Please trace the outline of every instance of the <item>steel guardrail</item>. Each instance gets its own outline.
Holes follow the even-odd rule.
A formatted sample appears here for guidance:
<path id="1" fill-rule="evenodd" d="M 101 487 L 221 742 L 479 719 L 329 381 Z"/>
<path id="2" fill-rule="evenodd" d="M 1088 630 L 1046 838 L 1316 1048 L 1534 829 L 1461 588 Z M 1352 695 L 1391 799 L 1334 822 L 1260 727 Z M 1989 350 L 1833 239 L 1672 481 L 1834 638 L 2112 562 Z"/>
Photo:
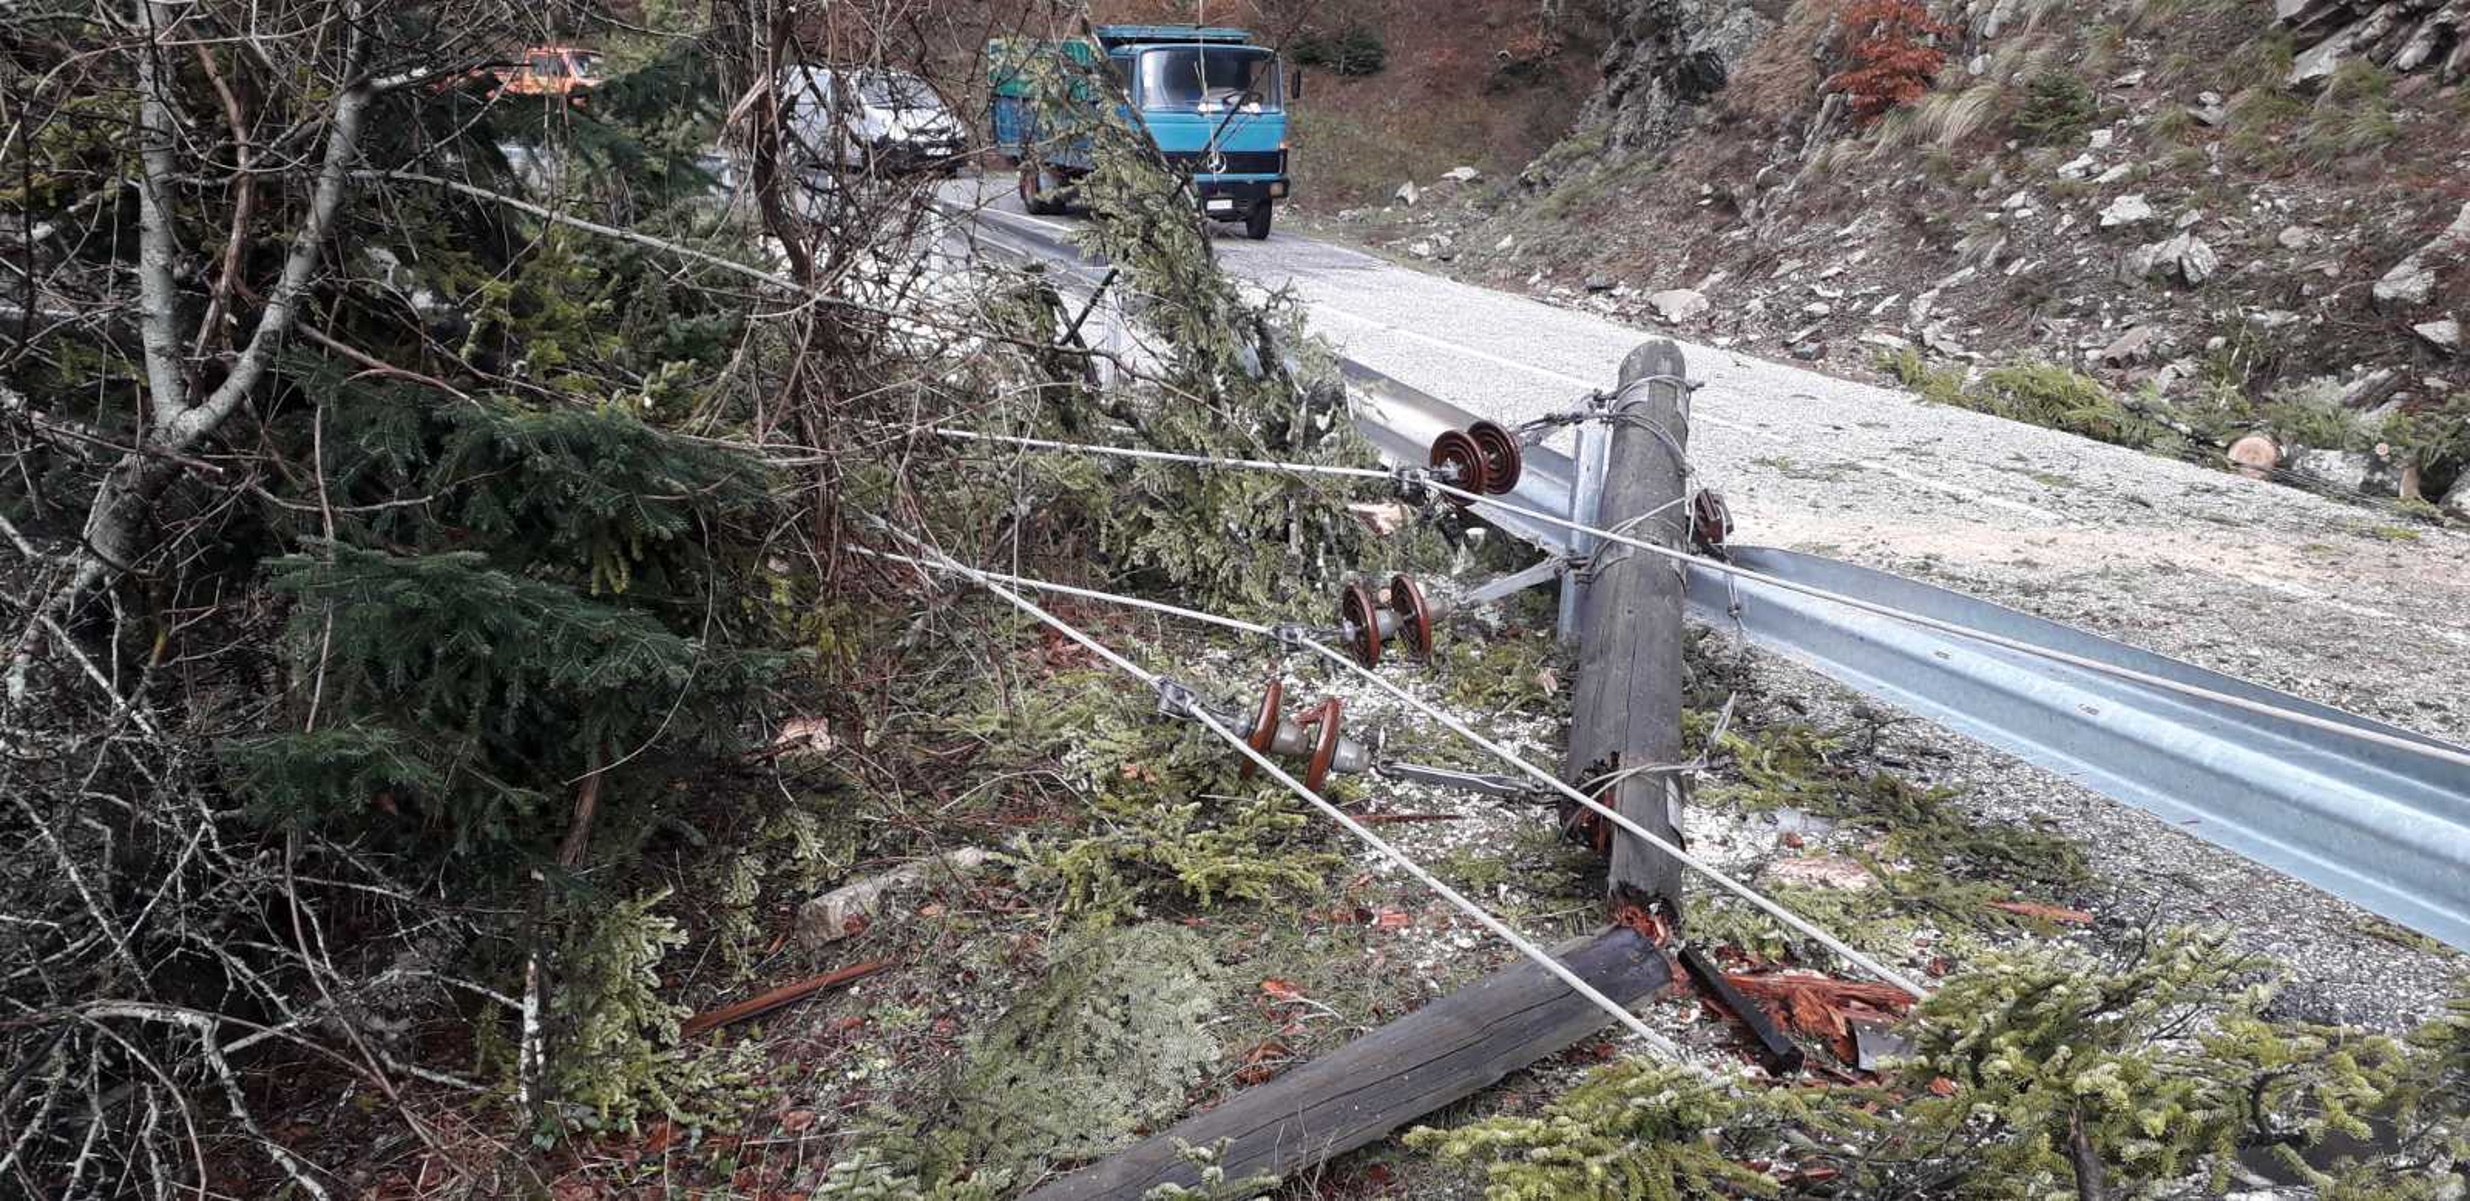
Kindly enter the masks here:
<path id="1" fill-rule="evenodd" d="M 1687 568 L 1687 603 L 1694 616 L 1884 701 L 2169 822 L 2172 826 L 2454 946 L 2470 951 L 2470 766 L 2088 670 L 1694 565 Z M 2459 754 L 2452 744 L 1933 585 L 1812 555 L 1745 545 L 1730 549 L 1735 563 L 1762 574 L 2037 647 Z M 1394 464 L 1420 465 L 1435 433 L 1470 424 L 1479 416 L 1341 355 L 1360 430 Z M 1583 442 L 1577 458 L 1532 446 L 1514 502 L 1591 524 L 1594 512 L 1578 465 L 1588 454 Z M 1501 529 L 1552 553 L 1584 556 L 1583 535 L 1511 514 L 1486 514 Z M 1013 250 L 1080 269 L 1094 266 L 1063 240 L 1006 220 L 1000 235 L 1030 244 Z"/>

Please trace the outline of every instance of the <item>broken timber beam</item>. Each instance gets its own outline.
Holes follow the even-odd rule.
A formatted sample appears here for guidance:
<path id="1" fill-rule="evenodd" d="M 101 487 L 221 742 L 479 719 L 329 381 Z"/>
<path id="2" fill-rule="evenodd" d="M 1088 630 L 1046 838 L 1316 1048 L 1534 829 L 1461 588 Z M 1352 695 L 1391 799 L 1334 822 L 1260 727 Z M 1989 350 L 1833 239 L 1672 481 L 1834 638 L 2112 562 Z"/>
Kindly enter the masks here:
<path id="1" fill-rule="evenodd" d="M 1683 610 L 1684 580 L 1676 562 L 1607 541 L 1596 549 L 1580 614 L 1581 644 L 1565 772 L 1577 785 L 1621 771 L 1610 805 L 1621 815 L 1679 846 L 1685 783 L 1672 767 L 1682 760 Z M 1687 478 L 1688 392 L 1683 352 L 1668 339 L 1642 343 L 1623 361 L 1611 409 L 1609 447 L 1598 517 L 1601 527 L 1681 551 L 1687 544 L 1690 513 L 1683 501 Z M 1612 837 L 1610 884 L 1615 898 L 1679 910 L 1683 868 L 1673 857 L 1624 831 Z"/>
<path id="2" fill-rule="evenodd" d="M 1105 1160 L 1028 1193 L 1022 1201 L 1136 1201 L 1163 1184 L 1198 1187 L 1199 1171 L 1179 1153 L 1179 1144 L 1205 1148 L 1228 1141 L 1220 1163 L 1231 1181 L 1266 1174 L 1289 1178 L 1337 1155 L 1377 1141 L 1399 1127 L 1498 1082 L 1510 1073 L 1577 1043 L 1611 1022 L 1607 1014 L 1536 964 L 1524 959 Z M 1656 947 L 1632 929 L 1619 927 L 1555 950 L 1555 957 L 1604 995 L 1627 1006 L 1652 996 L 1671 982 L 1671 967 Z"/>

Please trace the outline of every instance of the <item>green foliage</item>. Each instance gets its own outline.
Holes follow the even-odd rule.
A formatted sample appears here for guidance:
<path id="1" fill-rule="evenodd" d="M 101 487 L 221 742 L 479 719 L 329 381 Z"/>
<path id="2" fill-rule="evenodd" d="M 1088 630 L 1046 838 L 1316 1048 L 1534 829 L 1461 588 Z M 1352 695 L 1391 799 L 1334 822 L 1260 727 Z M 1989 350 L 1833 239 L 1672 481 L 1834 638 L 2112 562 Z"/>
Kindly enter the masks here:
<path id="1" fill-rule="evenodd" d="M 1213 1147 L 1196 1147 L 1178 1139 L 1177 1147 L 1182 1159 L 1197 1169 L 1200 1179 L 1196 1188 L 1170 1183 L 1162 1184 L 1145 1192 L 1141 1201 L 1260 1201 L 1281 1182 L 1274 1174 L 1230 1180 L 1224 1166 L 1219 1162 L 1231 1140 L 1221 1140 Z"/>
<path id="2" fill-rule="evenodd" d="M 2470 471 L 2470 393 L 2459 393 L 2438 407 L 2393 413 L 2377 430 L 2375 441 L 2392 446 L 2396 459 L 2430 469 L 2447 466 Z"/>
<path id="3" fill-rule="evenodd" d="M 2166 428 L 2126 406 L 2118 396 L 2089 376 L 2049 363 L 2030 363 L 1992 369 L 1965 405 L 2012 419 L 2075 433 L 2122 446 L 2149 446 L 2164 438 Z"/>
<path id="4" fill-rule="evenodd" d="M 2166 442 L 2173 433 L 2167 424 L 2128 402 L 2091 377 L 2051 363 L 2022 363 L 1993 369 L 1972 380 L 1960 372 L 1930 368 L 1916 351 L 1907 350 L 1881 357 L 1879 366 L 1928 401 L 1961 407 L 2131 447 L 2150 447 Z"/>
<path id="5" fill-rule="evenodd" d="M 2040 72 L 2030 79 L 2012 123 L 2027 142 L 2039 145 L 2053 145 L 2071 142 L 2081 137 L 2098 116 L 2098 100 L 2090 86 L 2071 70 L 2053 69 Z"/>
<path id="6" fill-rule="evenodd" d="M 2419 1095 L 2413 1096 L 2410 1116 L 2416 1116 L 2416 1106 L 2432 1099 L 2451 1097 L 2457 1109 L 2461 1098 L 2470 1097 L 2470 977 L 2465 977 L 2455 998 L 2448 1003 L 2447 1012 L 2414 1034 L 2411 1043 L 2422 1055 Z M 2470 1128 L 2454 1131 L 2455 1139 L 2470 1139 Z M 2456 1156 L 2470 1159 L 2470 1147 L 2464 1147 Z"/>
<path id="7" fill-rule="evenodd" d="M 2368 1138 L 2362 1117 L 2395 1096 L 2408 1074 L 2403 1048 L 2392 1038 L 2268 1022 L 2258 1015 L 2271 992 L 2256 982 L 2259 963 L 2231 949 L 2221 933 L 2180 930 L 2160 936 L 2119 965 L 2103 964 L 2078 949 L 2050 946 L 1994 957 L 1950 982 L 1917 1010 L 1909 1028 L 1916 1049 L 1897 1082 L 1917 1095 L 1872 1157 L 1871 1169 L 1889 1175 L 1941 1154 L 1950 1133 L 1971 1129 L 1974 1179 L 2009 1182 L 1992 1196 L 2028 1197 L 2066 1186 L 2076 1177 L 2067 1149 L 2078 1133 L 2114 1187 L 2150 1185 L 2205 1173 L 2218 1192 L 2243 1145 L 2276 1145 L 2295 1170 L 2305 1170 L 2294 1151 L 2334 1132 Z M 1931 1096 L 1926 1086 L 1939 1077 L 1956 1083 L 1954 1096 Z"/>
<path id="8" fill-rule="evenodd" d="M 334 544 L 271 564 L 273 588 L 296 600 L 286 640 L 304 693 L 314 697 L 322 729 L 235 739 L 226 754 L 263 816 L 347 834 L 478 851 L 541 852 L 556 831 L 544 794 L 629 751 L 710 752 L 729 746 L 747 690 L 779 667 L 779 658 L 740 649 L 770 632 L 764 610 L 721 598 L 741 594 L 754 563 L 754 524 L 769 508 L 765 472 L 753 459 L 668 434 L 613 406 L 532 408 L 499 401 L 446 404 L 411 386 L 347 382 L 334 367 L 305 364 L 305 386 L 329 391 L 329 411 L 283 421 L 277 432 L 324 447 L 328 479 L 293 487 L 305 502 L 274 510 L 280 523 L 334 513 Z M 612 799 L 650 791 L 613 786 Z"/>
<path id="9" fill-rule="evenodd" d="M 273 564 L 274 588 L 297 599 L 288 640 L 301 650 L 303 672 L 322 680 L 328 713 L 348 732 L 268 735 L 233 742 L 228 755 L 268 819 L 341 831 L 400 832 L 397 815 L 417 810 L 425 819 L 423 834 L 445 839 L 458 854 L 510 846 L 543 849 L 551 833 L 537 821 L 541 787 L 590 772 L 631 747 L 720 748 L 734 736 L 733 701 L 773 668 L 771 657 L 726 652 L 674 632 L 642 610 L 584 598 L 571 589 L 491 566 L 478 551 L 405 556 L 335 545 L 329 557 L 291 555 Z M 319 793 L 318 784 L 381 786 L 393 793 Z"/>
<path id="10" fill-rule="evenodd" d="M 685 944 L 686 938 L 675 922 L 652 912 L 667 894 L 662 893 L 616 903 L 599 916 L 582 922 L 557 960 L 563 986 L 552 994 L 548 1016 L 560 1035 L 560 1049 L 548 1077 L 550 1095 L 583 1114 L 587 1127 L 629 1129 L 647 1101 L 663 1112 L 677 1111 L 678 1058 L 669 1050 L 688 1011 L 661 998 L 658 965 L 668 951 Z"/>
<path id="11" fill-rule="evenodd" d="M 814 1195 L 814 1201 L 920 1201 L 922 1191 L 914 1175 L 877 1147 L 868 1144 L 831 1163 Z"/>
<path id="12" fill-rule="evenodd" d="M 1307 31 L 1296 38 L 1289 50 L 1289 57 L 1296 65 L 1324 67 L 1342 76 L 1367 76 L 1379 73 L 1386 65 L 1387 49 L 1377 31 L 1362 23 L 1351 23 L 1334 33 L 1317 30 Z"/>
<path id="13" fill-rule="evenodd" d="M 1422 1127 L 1404 1136 L 1406 1144 L 1454 1164 L 1485 1166 L 1488 1201 L 1680 1201 L 1683 1197 L 1776 1196 L 1775 1182 L 1734 1162 L 1716 1146 L 1709 1133 L 1732 1125 L 1749 1107 L 1740 1098 L 1715 1087 L 1691 1067 L 1628 1058 L 1597 1070 L 1573 1090 L 1546 1105 L 1536 1116 L 1497 1116 L 1446 1131 Z"/>
<path id="14" fill-rule="evenodd" d="M 1558 684 L 1570 675 L 1568 656 L 1550 629 L 1529 628 L 1490 637 L 1442 639 L 1436 653 L 1442 674 L 1448 682 L 1449 701 L 1456 709 L 1492 713 L 1512 712 L 1557 712 Z"/>
<path id="15" fill-rule="evenodd" d="M 1721 748 L 1730 761 L 1724 778 L 1701 787 L 1698 800 L 1705 805 L 1756 809 L 1789 808 L 1832 821 L 1861 843 L 1851 858 L 1867 868 L 1875 886 L 1858 890 L 1771 884 L 1768 889 L 1780 902 L 1868 950 L 1901 954 L 1925 921 L 1948 933 L 2032 927 L 2032 919 L 1991 907 L 1993 901 L 2049 901 L 2074 895 L 2090 881 L 2083 850 L 2065 837 L 2020 824 L 1978 821 L 1960 807 L 1953 790 L 1920 786 L 1896 773 L 1863 769 L 1847 761 L 1848 742 L 1797 723 L 1762 729 L 1739 722 L 1726 733 Z M 1703 941 L 1737 945 L 1761 955 L 1823 961 L 1823 955 L 1763 913 L 1720 893 L 1694 905 L 1690 930 Z"/>
<path id="16" fill-rule="evenodd" d="M 563 565 L 592 594 L 643 591 L 663 601 L 693 603 L 717 571 L 708 523 L 753 516 L 766 506 L 766 482 L 761 467 L 746 456 L 674 437 L 612 408 L 535 411 L 510 407 L 460 406 L 445 411 L 447 430 L 430 476 L 439 481 L 487 481 L 486 485 L 461 487 L 439 516 L 483 540 L 496 560 L 535 566 Z"/>
<path id="17" fill-rule="evenodd" d="M 544 127 L 551 136 L 563 134 L 591 171 L 593 184 L 666 201 L 688 199 L 714 183 L 696 161 L 701 150 L 716 140 L 725 114 L 721 80 L 710 40 L 694 37 L 664 38 L 651 58 L 617 74 L 592 92 L 589 103 L 562 114 Z"/>
<path id="18" fill-rule="evenodd" d="M 717 944 L 720 956 L 741 980 L 749 978 L 754 957 L 768 939 L 762 927 L 766 899 L 786 900 L 808 896 L 845 876 L 859 858 L 861 837 L 851 798 L 836 791 L 819 791 L 773 799 L 751 835 L 726 847 L 713 870 L 711 942 Z"/>
<path id="19" fill-rule="evenodd" d="M 21 156 L 17 170 L 0 179 L 0 203 L 24 213 L 41 213 L 78 202 L 96 181 L 112 178 L 135 164 L 135 153 L 120 134 L 135 123 L 136 96 L 108 92 L 68 96 L 60 101 L 49 119 L 11 138 Z"/>
<path id="20" fill-rule="evenodd" d="M 990 1183 L 988 1177 L 1003 1178 L 1001 1173 L 982 1173 L 968 1182 L 947 1180 L 927 1187 L 904 1164 L 911 1156 L 885 1150 L 883 1144 L 869 1142 L 831 1164 L 813 1196 L 813 1201 L 994 1201 L 1006 1191 L 999 1185 Z"/>
<path id="21" fill-rule="evenodd" d="M 1240 763 L 1216 736 L 1188 724 L 1160 722 L 1145 694 L 1127 696 L 1110 676 L 1051 680 L 1046 705 L 1013 708 L 984 728 L 1006 741 L 1014 753 L 1058 757 L 1086 789 L 1085 833 L 1058 840 L 1024 839 L 1015 849 L 1022 887 L 1053 893 L 1060 908 L 1099 923 L 1116 922 L 1162 900 L 1202 907 L 1230 900 L 1266 901 L 1282 895 L 1313 893 L 1343 860 L 1318 848 L 1311 818 L 1274 782 L 1238 778 Z"/>
<path id="22" fill-rule="evenodd" d="M 2243 162 L 2257 169 L 2277 169 L 2291 160 L 2288 126 L 2308 112 L 2305 103 L 2276 84 L 2256 86 L 2238 94 L 2230 101 L 2228 146 Z"/>
<path id="23" fill-rule="evenodd" d="M 1774 1182 L 1736 1166 L 1751 1155 L 1796 1170 L 1829 1169 L 1833 1196 L 1955 1196 L 1991 1201 L 2042 1201 L 2078 1195 L 2077 1164 L 2097 1166 L 2109 1196 L 2220 1195 L 2243 1158 L 2265 1149 L 2290 1175 L 2332 1198 L 2438 1198 L 2470 1145 L 2463 1118 L 2470 1076 L 2470 992 L 2409 1040 L 2263 1018 L 2271 993 L 2256 961 L 2231 949 L 2222 933 L 2177 929 L 2108 959 L 2069 945 L 2039 944 L 1985 956 L 1918 1007 L 1903 1028 L 1914 1044 L 1881 1087 L 1728 1091 L 1681 1067 L 1626 1061 L 1605 1067 L 1534 1117 L 1500 1116 L 1451 1131 L 1417 1130 L 1406 1141 L 1453 1162 L 1487 1164 L 1492 1199 L 1772 1195 Z M 2365 1161 L 2329 1155 L 2333 1141 L 2374 1147 Z M 1730 1145 L 1720 1151 L 1705 1135 L 1719 1129 Z"/>
<path id="24" fill-rule="evenodd" d="M 1341 861 L 1336 855 L 1293 849 L 1304 841 L 1311 820 L 1291 803 L 1258 788 L 1246 799 L 1170 801 L 1141 792 L 1105 789 L 1092 798 L 1092 811 L 1100 832 L 1059 844 L 1029 842 L 1020 849 L 1022 887 L 1055 891 L 1061 910 L 1104 921 L 1143 911 L 1147 903 L 1166 896 L 1203 907 L 1222 900 L 1268 901 L 1284 894 L 1311 894 Z"/>
<path id="25" fill-rule="evenodd" d="M 1048 421 L 1065 430 L 1119 425 L 1149 450 L 1366 467 L 1375 461 L 1347 418 L 1345 395 L 1325 350 L 1307 338 L 1300 303 L 1283 291 L 1255 304 L 1214 259 L 1208 231 L 1178 177 L 1114 104 L 1076 100 L 1081 93 L 1113 94 L 1111 76 L 1071 76 L 1059 57 L 1036 60 L 1028 78 L 1049 138 L 1037 154 L 1054 156 L 1071 146 L 1091 164 L 1070 189 L 1092 218 L 1081 237 L 1084 249 L 1114 265 L 1160 355 L 1155 376 L 1096 399 L 1077 389 L 1048 390 Z M 1149 575 L 1206 609 L 1257 612 L 1365 562 L 1368 540 L 1325 478 L 1116 459 L 1102 464 L 1070 493 L 1074 506 L 1096 526 L 1104 552 L 1121 568 Z"/>
<path id="26" fill-rule="evenodd" d="M 2234 93 L 2252 88 L 2279 87 L 2288 76 L 2296 56 L 2294 36 L 2289 30 L 2276 27 L 2246 38 L 2220 63 L 2220 91 Z"/>
<path id="27" fill-rule="evenodd" d="M 1178 1115 L 1221 1053 L 1211 1026 L 1225 974 L 1208 942 L 1187 927 L 1149 922 L 1138 926 L 1073 931 L 1051 944 L 1048 979 L 1014 999 L 1001 1018 L 967 1042 L 951 1083 L 957 1113 L 933 1126 L 928 1169 L 943 1173 L 959 1167 L 1029 1170 L 1058 1160 L 1097 1158 L 1135 1141 L 1138 1128 L 1154 1128 Z"/>

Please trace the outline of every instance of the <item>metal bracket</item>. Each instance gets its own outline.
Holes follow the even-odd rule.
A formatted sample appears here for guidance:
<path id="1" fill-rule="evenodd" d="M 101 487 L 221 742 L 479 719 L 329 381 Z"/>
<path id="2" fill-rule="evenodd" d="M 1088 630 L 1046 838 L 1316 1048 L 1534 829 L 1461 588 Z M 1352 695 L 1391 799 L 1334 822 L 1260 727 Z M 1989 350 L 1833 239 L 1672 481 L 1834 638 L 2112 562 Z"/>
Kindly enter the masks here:
<path id="1" fill-rule="evenodd" d="M 1270 633 L 1283 653 L 1294 654 L 1304 651 L 1306 642 L 1328 632 L 1302 623 L 1289 622 L 1271 626 Z"/>
<path id="2" fill-rule="evenodd" d="M 1180 720 L 1197 720 L 1196 715 L 1205 707 L 1198 695 L 1185 685 L 1169 677 L 1161 676 L 1156 680 L 1155 686 L 1158 696 L 1158 712 L 1162 715 Z"/>
<path id="3" fill-rule="evenodd" d="M 1383 776 L 1430 785 L 1510 798 L 1529 797 L 1549 790 L 1545 787 L 1522 777 L 1472 772 L 1400 762 L 1383 762 L 1377 770 Z"/>
<path id="4" fill-rule="evenodd" d="M 1800 1071 L 1804 1064 L 1804 1052 L 1776 1024 L 1767 1012 L 1730 983 L 1720 968 L 1694 945 L 1684 944 L 1677 956 L 1688 973 L 1701 989 L 1710 994 L 1745 1027 L 1755 1041 L 1753 1049 L 1761 1064 L 1770 1075 L 1779 1078 L 1790 1076 Z"/>
<path id="5" fill-rule="evenodd" d="M 1392 470 L 1391 477 L 1394 490 L 1400 498 L 1414 504 L 1423 504 L 1432 499 L 1434 494 L 1431 486 L 1435 479 L 1430 468 L 1419 466 L 1401 466 Z"/>

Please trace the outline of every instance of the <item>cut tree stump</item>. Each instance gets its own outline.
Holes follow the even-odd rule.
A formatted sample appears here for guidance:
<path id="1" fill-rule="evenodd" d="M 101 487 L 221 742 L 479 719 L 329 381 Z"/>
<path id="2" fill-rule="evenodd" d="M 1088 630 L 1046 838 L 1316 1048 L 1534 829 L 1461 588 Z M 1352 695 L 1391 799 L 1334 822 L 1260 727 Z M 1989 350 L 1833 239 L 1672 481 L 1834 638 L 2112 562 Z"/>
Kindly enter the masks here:
<path id="1" fill-rule="evenodd" d="M 1565 771 L 1578 784 L 1621 770 L 1612 808 L 1640 826 L 1679 847 L 1685 784 L 1678 770 L 1632 770 L 1677 765 L 1682 760 L 1683 580 L 1676 562 L 1632 547 L 1607 542 L 1597 549 L 1581 613 L 1582 639 Z M 1599 516 L 1601 527 L 1680 551 L 1687 547 L 1691 512 L 1682 502 L 1687 479 L 1688 397 L 1684 356 L 1673 342 L 1657 338 L 1634 349 L 1621 365 Z M 1678 860 L 1623 830 L 1612 837 L 1610 884 L 1614 896 L 1641 904 L 1659 903 L 1678 915 L 1683 872 Z"/>
<path id="2" fill-rule="evenodd" d="M 1198 1171 L 1179 1153 L 1179 1144 L 1205 1148 L 1228 1140 L 1222 1163 L 1230 1181 L 1269 1173 L 1288 1180 L 1335 1155 L 1372 1143 L 1411 1121 L 1471 1095 L 1530 1063 L 1574 1045 L 1611 1022 L 1607 1014 L 1540 967 L 1524 959 L 1118 1154 L 1028 1193 L 1022 1201 L 1135 1201 L 1162 1184 L 1199 1185 Z M 1657 948 L 1634 930 L 1620 927 L 1554 950 L 1555 957 L 1597 990 L 1625 1005 L 1635 1005 L 1671 983 L 1671 967 Z"/>

